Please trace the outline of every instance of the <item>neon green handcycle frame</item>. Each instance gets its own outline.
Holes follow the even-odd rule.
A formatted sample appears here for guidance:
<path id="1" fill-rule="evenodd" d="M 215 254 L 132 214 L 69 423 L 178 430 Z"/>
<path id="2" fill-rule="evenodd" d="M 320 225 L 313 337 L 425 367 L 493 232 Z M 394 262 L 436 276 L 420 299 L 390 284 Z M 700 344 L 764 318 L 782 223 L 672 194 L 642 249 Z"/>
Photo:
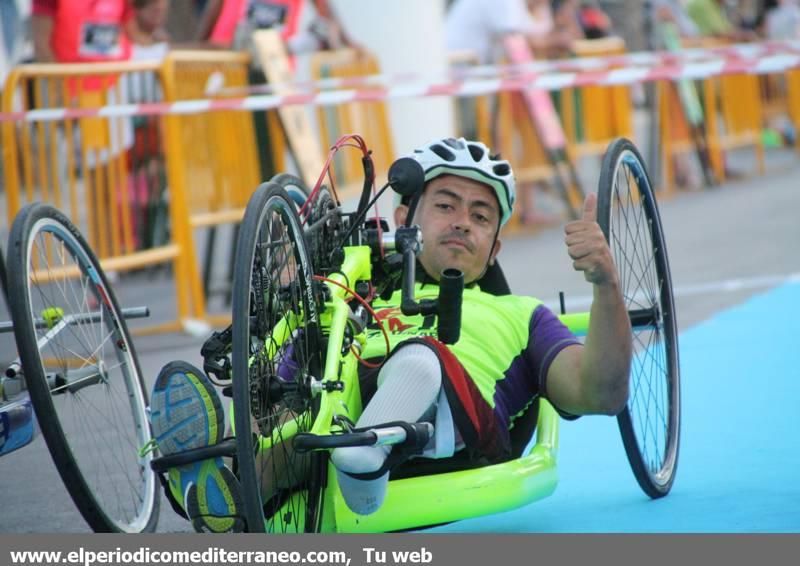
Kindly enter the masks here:
<path id="1" fill-rule="evenodd" d="M 231 365 L 236 472 L 245 493 L 244 529 L 254 532 L 382 532 L 414 529 L 514 509 L 549 496 L 557 485 L 558 414 L 546 400 L 540 398 L 535 440 L 514 460 L 477 468 L 390 480 L 385 504 L 371 516 L 356 515 L 345 506 L 329 456 L 331 447 L 379 443 L 402 445 L 412 440 L 403 427 L 353 429 L 362 409 L 357 355 L 366 339 L 368 317 L 364 302 L 397 283 L 398 262 L 393 262 L 389 238 L 381 234 L 380 221 L 363 221 L 369 198 L 363 198 L 357 211 L 347 215 L 324 188 L 310 192 L 299 179 L 283 174 L 260 186 L 250 200 L 240 229 L 234 268 Z M 610 146 L 603 163 L 599 186 L 599 219 L 617 263 L 638 347 L 632 370 L 631 399 L 618 420 L 627 454 L 638 483 L 652 498 L 667 494 L 673 482 L 677 462 L 679 411 L 677 337 L 670 277 L 659 213 L 641 158 L 632 143 L 620 139 Z M 561 315 L 562 321 L 578 336 L 588 331 L 589 312 Z"/>

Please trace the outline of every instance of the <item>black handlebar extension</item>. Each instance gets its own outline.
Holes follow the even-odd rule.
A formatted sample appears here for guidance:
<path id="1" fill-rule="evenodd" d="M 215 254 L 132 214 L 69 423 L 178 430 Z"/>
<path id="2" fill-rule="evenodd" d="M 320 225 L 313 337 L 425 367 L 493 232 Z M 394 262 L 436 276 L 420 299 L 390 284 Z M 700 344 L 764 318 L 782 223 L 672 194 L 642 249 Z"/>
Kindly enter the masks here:
<path id="1" fill-rule="evenodd" d="M 436 300 L 424 299 L 418 303 L 415 299 L 416 257 L 421 249 L 421 242 L 419 226 L 397 228 L 395 235 L 395 243 L 403 258 L 403 269 L 401 310 L 405 316 L 419 314 L 425 315 L 436 314 L 438 318 L 437 336 L 440 341 L 446 344 L 453 344 L 457 342 L 460 336 L 461 312 L 464 281 L 462 272 L 456 269 L 445 269 L 440 278 L 439 285 L 439 294 Z"/>
<path id="2" fill-rule="evenodd" d="M 455 269 L 445 269 L 442 274 L 440 280 L 438 303 L 438 339 L 445 344 L 454 344 L 459 340 L 460 336 L 462 301 L 464 285 L 464 277 L 462 271 Z"/>

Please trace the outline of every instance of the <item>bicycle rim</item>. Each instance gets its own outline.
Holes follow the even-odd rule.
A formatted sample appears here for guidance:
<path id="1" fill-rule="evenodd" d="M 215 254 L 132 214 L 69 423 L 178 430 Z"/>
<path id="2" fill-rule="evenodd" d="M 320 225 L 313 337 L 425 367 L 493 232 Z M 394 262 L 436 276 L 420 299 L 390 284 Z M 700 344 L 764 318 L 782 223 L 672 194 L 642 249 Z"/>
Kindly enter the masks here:
<path id="1" fill-rule="evenodd" d="M 658 210 L 648 177 L 640 156 L 634 145 L 626 140 L 620 140 L 610 148 L 603 165 L 598 206 L 599 221 L 606 235 L 619 272 L 622 291 L 628 313 L 643 313 L 650 322 L 632 330 L 634 350 L 631 371 L 630 394 L 627 406 L 617 418 L 628 459 L 637 482 L 646 494 L 654 498 L 666 495 L 671 488 L 677 467 L 680 415 L 679 373 L 677 328 L 668 258 Z"/>
<path id="2" fill-rule="evenodd" d="M 324 468 L 318 455 L 296 453 L 291 446 L 295 433 L 310 431 L 317 413 L 317 404 L 311 388 L 313 377 L 320 375 L 320 341 L 316 302 L 311 285 L 313 273 L 294 204 L 284 190 L 274 183 L 267 183 L 258 189 L 248 205 L 239 237 L 234 275 L 233 332 L 233 374 L 238 466 L 246 505 L 248 531 L 283 533 L 317 531 L 321 512 L 321 478 Z"/>
<path id="3" fill-rule="evenodd" d="M 31 205 L 20 212 L 12 228 L 9 264 L 14 275 L 10 284 L 15 335 L 29 392 L 44 437 L 55 464 L 75 504 L 92 529 L 99 532 L 149 532 L 156 529 L 159 503 L 156 478 L 150 467 L 151 456 L 138 455 L 152 439 L 146 414 L 147 398 L 133 345 L 113 292 L 93 253 L 77 230 L 64 215 L 48 205 Z"/>

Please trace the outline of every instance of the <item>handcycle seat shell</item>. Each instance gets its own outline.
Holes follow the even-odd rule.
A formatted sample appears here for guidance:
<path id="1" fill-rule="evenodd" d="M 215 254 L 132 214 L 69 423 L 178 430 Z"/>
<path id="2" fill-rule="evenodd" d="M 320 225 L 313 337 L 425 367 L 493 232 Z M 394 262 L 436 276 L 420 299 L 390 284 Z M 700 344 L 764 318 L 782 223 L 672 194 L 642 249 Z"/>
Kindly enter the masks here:
<path id="1" fill-rule="evenodd" d="M 390 481 L 385 501 L 381 508 L 373 514 L 365 516 L 355 514 L 347 507 L 336 482 L 335 470 L 329 468 L 327 505 L 333 504 L 335 531 L 350 533 L 376 533 L 419 528 L 501 512 L 521 507 L 551 495 L 557 486 L 556 456 L 558 441 L 558 414 L 546 400 L 541 398 L 535 443 L 520 457 L 510 461 L 474 469 Z"/>

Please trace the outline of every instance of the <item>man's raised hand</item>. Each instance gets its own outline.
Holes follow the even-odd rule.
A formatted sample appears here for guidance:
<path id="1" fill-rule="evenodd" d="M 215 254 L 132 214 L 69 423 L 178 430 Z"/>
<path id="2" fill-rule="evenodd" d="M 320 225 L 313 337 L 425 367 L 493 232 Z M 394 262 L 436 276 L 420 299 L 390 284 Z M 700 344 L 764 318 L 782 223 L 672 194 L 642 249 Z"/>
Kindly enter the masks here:
<path id="1" fill-rule="evenodd" d="M 586 280 L 591 283 L 596 285 L 617 284 L 617 272 L 605 237 L 597 221 L 597 197 L 596 193 L 590 193 L 585 200 L 581 219 L 568 223 L 565 227 L 565 241 L 569 255 L 572 259 L 574 269 L 583 272 Z"/>

